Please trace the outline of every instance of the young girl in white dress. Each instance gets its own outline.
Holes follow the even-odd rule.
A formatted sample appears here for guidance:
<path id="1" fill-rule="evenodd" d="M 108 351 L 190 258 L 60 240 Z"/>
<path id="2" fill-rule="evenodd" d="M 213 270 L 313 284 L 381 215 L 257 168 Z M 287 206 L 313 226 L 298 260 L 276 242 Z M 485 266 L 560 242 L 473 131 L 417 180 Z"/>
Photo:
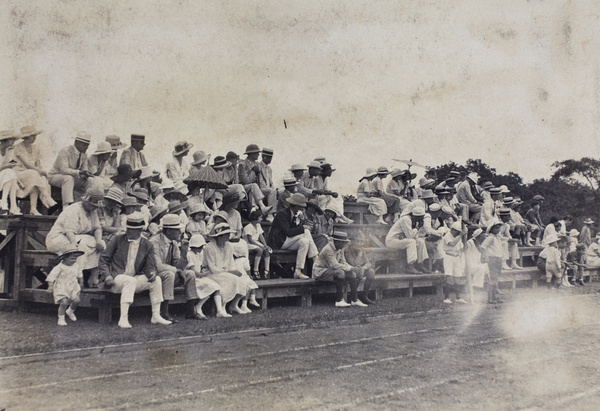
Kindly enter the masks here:
<path id="1" fill-rule="evenodd" d="M 77 263 L 77 259 L 85 253 L 81 251 L 74 245 L 59 255 L 60 263 L 52 269 L 46 280 L 48 284 L 48 289 L 53 292 L 55 304 L 59 304 L 58 315 L 58 325 L 66 327 L 65 314 L 69 317 L 72 322 L 77 320 L 74 312 L 78 306 L 80 293 L 83 282 L 83 276 L 81 268 Z"/>

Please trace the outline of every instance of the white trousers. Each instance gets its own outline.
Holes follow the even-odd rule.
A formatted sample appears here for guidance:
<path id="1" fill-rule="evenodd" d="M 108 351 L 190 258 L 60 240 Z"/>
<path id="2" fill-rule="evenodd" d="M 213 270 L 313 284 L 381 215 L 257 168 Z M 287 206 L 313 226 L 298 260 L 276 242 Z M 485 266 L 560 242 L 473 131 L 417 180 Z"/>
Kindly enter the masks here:
<path id="1" fill-rule="evenodd" d="M 129 275 L 119 274 L 114 279 L 114 283 L 110 290 L 112 293 L 121 293 L 120 303 L 133 303 L 134 299 L 134 294 L 142 291 L 149 290 L 150 296 L 151 305 L 159 304 L 163 301 L 162 292 L 162 284 L 160 279 L 157 275 L 153 282 L 149 282 L 145 275 L 127 276 Z"/>
<path id="2" fill-rule="evenodd" d="M 412 264 L 416 262 L 421 263 L 428 258 L 428 254 L 425 242 L 422 238 L 413 239 L 405 238 L 403 239 L 390 239 L 386 241 L 386 247 L 396 249 L 402 250 L 406 250 L 407 254 L 407 263 Z"/>
<path id="3" fill-rule="evenodd" d="M 307 256 L 310 258 L 316 257 L 318 254 L 318 250 L 314 242 L 310 233 L 305 232 L 305 233 L 292 237 L 287 237 L 284 243 L 281 247 L 282 250 L 297 250 L 296 265 L 296 269 L 303 269 L 304 267 Z"/>

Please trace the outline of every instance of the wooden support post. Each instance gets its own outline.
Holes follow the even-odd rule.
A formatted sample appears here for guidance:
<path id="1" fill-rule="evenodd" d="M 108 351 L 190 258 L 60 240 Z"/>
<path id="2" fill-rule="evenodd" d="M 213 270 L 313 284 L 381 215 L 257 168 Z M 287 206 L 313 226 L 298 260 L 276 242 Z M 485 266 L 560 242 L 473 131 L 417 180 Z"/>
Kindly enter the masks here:
<path id="1" fill-rule="evenodd" d="M 261 310 L 265 311 L 266 309 L 267 311 L 268 297 L 268 291 L 267 289 L 263 289 L 262 291 Z"/>
<path id="2" fill-rule="evenodd" d="M 101 301 L 98 307 L 99 311 L 99 323 L 102 324 L 110 324 L 112 321 L 112 305 L 109 301 L 103 300 L 105 301 Z"/>
<path id="3" fill-rule="evenodd" d="M 25 250 L 26 240 L 26 234 L 24 225 L 19 225 L 15 239 L 14 266 L 13 298 L 19 303 L 19 310 L 27 310 L 27 306 L 21 300 L 20 293 L 26 286 L 26 271 L 22 262 L 21 251 Z"/>
<path id="4" fill-rule="evenodd" d="M 375 290 L 375 300 L 378 301 L 382 300 L 383 298 L 383 289 L 381 287 L 377 287 Z"/>
<path id="5" fill-rule="evenodd" d="M 410 281 L 409 284 L 409 289 L 408 287 L 409 293 L 409 298 L 412 298 L 413 296 L 413 281 Z"/>

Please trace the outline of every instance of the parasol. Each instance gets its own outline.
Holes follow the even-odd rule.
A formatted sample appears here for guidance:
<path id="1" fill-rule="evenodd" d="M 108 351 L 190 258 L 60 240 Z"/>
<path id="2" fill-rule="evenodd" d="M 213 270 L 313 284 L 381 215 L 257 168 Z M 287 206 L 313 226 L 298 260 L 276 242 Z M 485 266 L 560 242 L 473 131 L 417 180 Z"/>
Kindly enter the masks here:
<path id="1" fill-rule="evenodd" d="M 220 189 L 225 189 L 229 187 L 224 180 L 214 171 L 212 167 L 208 166 L 204 166 L 199 169 L 194 169 L 190 174 L 184 181 L 185 184 L 194 183 L 198 184 L 201 188 Z"/>
<path id="2" fill-rule="evenodd" d="M 394 161 L 403 163 L 408 165 L 409 170 L 411 166 L 415 166 L 424 168 L 428 169 L 429 167 L 423 165 L 416 162 L 412 161 L 412 159 L 408 160 L 395 159 L 391 159 Z"/>

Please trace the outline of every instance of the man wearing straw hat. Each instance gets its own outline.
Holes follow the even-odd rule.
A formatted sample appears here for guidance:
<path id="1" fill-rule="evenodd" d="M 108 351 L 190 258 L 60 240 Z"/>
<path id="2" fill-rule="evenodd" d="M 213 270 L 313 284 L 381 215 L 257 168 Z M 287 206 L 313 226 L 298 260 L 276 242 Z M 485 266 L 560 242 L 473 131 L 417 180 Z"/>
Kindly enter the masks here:
<path id="1" fill-rule="evenodd" d="M 278 192 L 278 197 L 277 212 L 278 212 L 289 207 L 287 200 L 294 192 L 295 194 L 298 184 L 296 178 L 292 177 L 285 177 L 283 180 L 284 189 Z"/>
<path id="2" fill-rule="evenodd" d="M 158 275 L 162 279 L 163 297 L 163 301 L 161 305 L 161 316 L 170 321 L 175 321 L 169 314 L 168 307 L 170 301 L 174 300 L 174 289 L 175 283 L 182 283 L 185 287 L 186 300 L 192 300 L 197 298 L 195 286 L 195 276 L 188 271 L 182 269 L 185 262 L 181 257 L 181 252 L 179 246 L 184 226 L 181 222 L 180 217 L 176 214 L 166 214 L 162 219 L 160 227 L 162 231 L 151 237 L 150 241 L 153 245 Z"/>
<path id="3" fill-rule="evenodd" d="M 269 148 L 263 148 L 261 156 L 262 161 L 258 162 L 259 167 L 258 182 L 259 187 L 265 196 L 268 205 L 275 207 L 277 200 L 277 192 L 273 184 L 272 169 L 270 165 L 274 154 L 273 150 Z M 272 221 L 272 214 L 270 218 Z"/>
<path id="4" fill-rule="evenodd" d="M 185 141 L 180 141 L 176 143 L 173 153 L 172 152 L 173 158 L 166 164 L 166 176 L 173 181 L 174 184 L 177 191 L 187 194 L 187 187 L 183 182 L 189 175 L 190 167 L 183 157 L 187 156 L 190 150 L 194 145 Z"/>
<path id="5" fill-rule="evenodd" d="M 417 274 L 420 272 L 429 272 L 422 264 L 428 257 L 427 248 L 423 238 L 419 237 L 419 232 L 423 225 L 425 214 L 424 208 L 420 207 L 415 207 L 410 213 L 401 217 L 390 229 L 385 240 L 386 247 L 401 250 L 406 250 L 407 256 L 407 268 L 406 270 L 408 274 Z"/>
<path id="6" fill-rule="evenodd" d="M 80 198 L 85 190 L 90 174 L 87 169 L 87 158 L 86 153 L 91 141 L 91 135 L 82 131 L 77 134 L 73 145 L 68 146 L 60 150 L 54 163 L 48 175 L 48 180 L 50 184 L 61 189 L 61 193 L 63 210 L 72 203 Z"/>
<path id="7" fill-rule="evenodd" d="M 357 291 L 359 281 L 358 276 L 360 272 L 359 267 L 354 267 L 347 263 L 344 253 L 344 248 L 350 241 L 347 233 L 335 231 L 332 235 L 331 240 L 320 252 L 315 262 L 314 269 L 314 279 L 321 282 L 334 282 L 336 287 L 336 299 L 335 306 L 342 308 L 353 306 L 365 307 L 368 306 L 358 299 Z M 350 304 L 343 299 L 343 288 L 347 282 L 350 286 Z"/>
<path id="8" fill-rule="evenodd" d="M 579 238 L 579 243 L 585 245 L 586 249 L 592 244 L 591 227 L 594 223 L 594 221 L 588 217 L 583 222 L 583 226 L 580 233 Z"/>
<path id="9" fill-rule="evenodd" d="M 247 158 L 239 162 L 237 167 L 238 173 L 238 182 L 243 185 L 251 200 L 253 206 L 259 206 L 261 211 L 266 215 L 273 209 L 276 201 L 276 192 L 268 188 L 268 192 L 271 197 L 267 199 L 269 206 L 266 206 L 263 200 L 266 198 L 264 193 L 258 186 L 260 171 L 260 167 L 257 161 L 259 154 L 262 152 L 256 144 L 251 144 L 246 147 L 245 155 L 246 154 Z"/>
<path id="10" fill-rule="evenodd" d="M 131 327 L 128 318 L 129 307 L 134 302 L 134 294 L 142 291 L 149 290 L 152 309 L 151 323 L 155 324 L 168 325 L 172 323 L 160 316 L 160 308 L 163 298 L 162 283 L 157 277 L 157 270 L 153 245 L 141 235 L 145 225 L 144 217 L 139 214 L 132 214 L 127 217 L 126 232 L 112 238 L 107 245 L 99 260 L 99 271 L 106 287 L 110 287 L 111 292 L 121 294 L 120 303 L 120 318 L 117 326 L 127 329 Z"/>
<path id="11" fill-rule="evenodd" d="M 460 183 L 457 188 L 457 199 L 461 206 L 463 220 L 469 220 L 474 223 L 478 223 L 479 222 L 482 206 L 482 202 L 478 199 L 479 195 L 479 192 L 477 184 L 478 180 L 478 175 L 475 173 L 470 173 L 465 180 Z"/>
<path id="12" fill-rule="evenodd" d="M 305 225 L 306 216 L 304 212 L 307 206 L 306 197 L 299 193 L 294 193 L 287 200 L 290 208 L 279 211 L 276 215 L 268 235 L 268 245 L 274 249 L 289 250 L 293 250 L 297 251 L 296 263 L 294 277 L 298 279 L 307 279 L 310 278 L 302 272 L 304 268 L 307 257 L 314 260 L 318 256 L 318 251 L 310 232 Z"/>
<path id="13" fill-rule="evenodd" d="M 127 149 L 123 151 L 119 164 L 121 165 L 125 164 L 129 164 L 133 170 L 139 170 L 143 167 L 148 165 L 144 155 L 140 152 L 144 149 L 145 143 L 145 135 L 131 134 L 131 146 Z"/>
<path id="14" fill-rule="evenodd" d="M 112 154 L 112 150 L 108 142 L 104 141 L 105 142 L 99 142 L 95 151 L 89 158 L 87 168 L 91 176 L 90 181 L 94 184 L 100 184 L 103 189 L 107 189 L 111 186 L 113 182 L 110 178 L 117 174 L 115 169 L 113 174 L 113 168 L 109 164 L 109 159 Z"/>

